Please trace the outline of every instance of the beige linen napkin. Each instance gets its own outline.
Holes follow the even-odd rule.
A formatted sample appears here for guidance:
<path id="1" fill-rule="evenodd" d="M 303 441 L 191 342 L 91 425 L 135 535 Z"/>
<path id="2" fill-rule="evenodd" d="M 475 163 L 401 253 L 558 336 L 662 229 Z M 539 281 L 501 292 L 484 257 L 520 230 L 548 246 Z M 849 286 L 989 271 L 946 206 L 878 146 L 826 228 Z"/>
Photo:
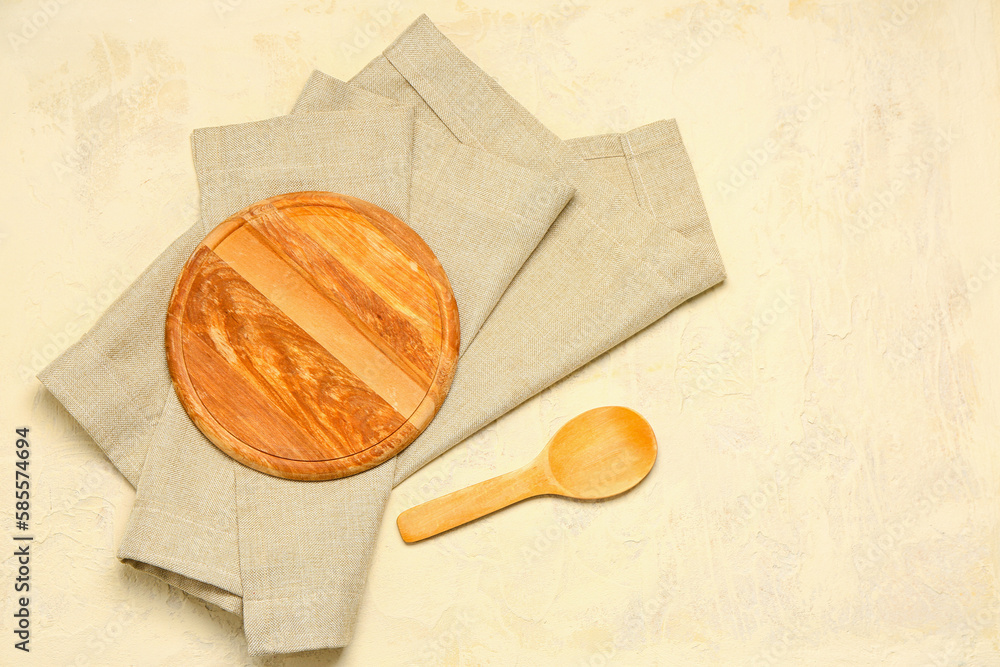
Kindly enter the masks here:
<path id="1" fill-rule="evenodd" d="M 162 354 L 162 331 L 132 346 L 121 333 L 128 312 L 117 304 L 88 337 L 42 373 L 43 380 L 83 423 L 138 488 L 137 505 L 122 552 L 124 558 L 228 609 L 240 610 L 240 594 L 251 652 L 282 652 L 341 645 L 349 639 L 361 586 L 389 487 L 482 426 L 648 324 L 679 303 L 723 279 L 723 271 L 690 165 L 673 122 L 661 122 L 627 133 L 565 143 L 556 138 L 465 57 L 422 17 L 348 86 L 314 75 L 296 111 L 340 105 L 346 97 L 370 109 L 392 105 L 361 98 L 350 91 L 358 86 L 412 108 L 419 122 L 415 136 L 430 136 L 438 150 L 482 148 L 506 160 L 496 162 L 496 180 L 505 184 L 515 164 L 572 184 L 578 190 L 506 291 L 480 274 L 481 291 L 500 297 L 475 340 L 468 337 L 463 318 L 463 353 L 450 396 L 429 429 L 395 460 L 354 478 L 319 484 L 289 482 L 254 473 L 209 448 L 190 454 L 203 465 L 191 467 L 175 436 L 191 425 L 162 379 L 134 378 L 128 361 L 146 354 Z M 170 280 L 201 235 L 188 232 L 137 282 L 135 295 L 155 303 L 157 281 Z M 410 216 L 416 216 L 425 192 L 413 166 Z M 446 227 L 434 242 L 432 232 L 419 229 L 456 282 L 437 245 L 449 237 Z M 539 186 L 538 203 L 559 199 L 551 181 Z M 134 392 L 143 398 L 142 407 L 129 411 L 121 401 Z M 130 437 L 115 437 L 113 422 L 122 415 Z M 216 145 L 225 166 L 240 148 Z M 228 178 L 239 179 L 254 162 L 247 158 Z M 142 368 L 158 372 L 166 367 L 160 358 Z M 141 480 L 142 452 L 153 442 Z M 213 185 L 198 171 L 204 195 Z M 119 364 L 103 365 L 95 349 Z M 460 194 L 463 179 L 455 175 L 452 185 Z M 377 196 L 348 192 L 383 205 Z M 232 472 L 205 475 L 205 467 Z M 161 420 L 155 408 L 167 404 Z M 307 507 L 305 516 L 288 510 Z M 181 472 L 163 472 L 178 463 Z M 412 165 L 422 159 L 416 147 Z"/>
<path id="2" fill-rule="evenodd" d="M 245 511 L 260 513 L 260 535 L 272 521 L 287 522 L 293 549 L 280 565 L 297 592 L 318 574 L 306 564 L 308 576 L 295 574 L 304 562 L 296 556 L 310 549 L 300 541 L 312 535 L 322 551 L 330 551 L 330 542 L 344 541 L 343 560 L 325 580 L 331 590 L 308 589 L 309 597 L 291 596 L 286 614 L 280 598 L 258 605 L 252 592 L 260 570 L 248 562 L 241 573 L 237 526 L 255 526 L 257 519 L 236 520 L 235 470 L 241 468 L 211 445 L 189 420 L 172 390 L 163 357 L 163 321 L 167 300 L 181 265 L 201 238 L 222 219 L 250 203 L 285 191 L 320 189 L 349 193 L 382 206 L 408 223 L 430 243 L 446 271 L 459 304 L 464 349 L 518 269 L 574 192 L 568 185 L 507 163 L 478 149 L 443 141 L 440 133 L 419 124 L 411 134 L 412 109 L 347 86 L 338 100 L 328 100 L 324 108 L 349 108 L 345 113 L 303 113 L 261 122 L 195 131 L 191 141 L 202 195 L 202 221 L 172 246 L 109 310 L 94 329 L 40 375 L 43 382 L 83 424 L 137 488 L 137 498 L 119 554 L 124 561 L 233 612 L 243 611 L 245 581 L 251 582 L 244 615 L 252 652 L 283 651 L 256 633 L 257 617 L 281 616 L 295 631 L 286 640 L 298 650 L 346 642 L 349 634 L 324 627 L 311 633 L 302 630 L 305 618 L 315 622 L 324 615 L 312 607 L 328 603 L 337 619 L 356 607 L 367 571 L 373 514 L 380 517 L 393 470 L 383 466 L 335 484 L 289 483 L 248 470 L 267 491 L 256 496 Z M 331 503 L 342 509 L 310 519 L 309 507 L 326 507 Z M 271 550 L 263 569 L 281 558 Z M 133 437 L 114 438 L 118 426 Z M 321 492 L 321 504 L 308 498 Z M 362 534 L 347 536 L 355 526 Z"/>

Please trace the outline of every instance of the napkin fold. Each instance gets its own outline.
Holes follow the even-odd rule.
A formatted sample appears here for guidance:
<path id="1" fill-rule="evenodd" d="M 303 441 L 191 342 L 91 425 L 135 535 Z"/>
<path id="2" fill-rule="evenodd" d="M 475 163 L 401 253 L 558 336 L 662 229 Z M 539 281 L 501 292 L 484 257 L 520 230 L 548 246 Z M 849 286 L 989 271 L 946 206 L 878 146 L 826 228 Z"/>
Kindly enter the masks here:
<path id="1" fill-rule="evenodd" d="M 651 125 L 618 138 L 641 202 L 650 202 L 649 190 L 661 190 L 656 201 L 663 207 L 656 214 L 644 209 L 592 169 L 584 157 L 550 131 L 448 40 L 424 14 L 352 80 L 352 84 L 413 106 L 416 118 L 448 131 L 459 142 L 480 148 L 511 162 L 570 183 L 577 191 L 513 281 L 462 358 L 447 400 L 431 425 L 397 459 L 396 483 L 511 409 L 663 316 L 677 305 L 723 280 L 725 272 L 693 173 L 674 121 Z M 651 151 L 661 151 L 661 169 L 654 174 L 644 174 L 638 158 Z"/>
<path id="2" fill-rule="evenodd" d="M 562 142 L 506 93 L 422 16 L 348 84 L 315 72 L 289 117 L 195 132 L 191 141 L 201 194 L 202 220 L 167 249 L 85 336 L 38 376 L 88 431 L 138 491 L 119 556 L 126 562 L 242 616 L 251 654 L 280 653 L 341 646 L 349 642 L 376 534 L 390 489 L 431 460 L 509 410 L 649 324 L 680 303 L 725 277 L 695 178 L 675 123 L 662 121 L 625 133 Z M 191 423 L 172 390 L 164 356 L 163 321 L 169 293 L 184 262 L 202 237 L 225 217 L 255 201 L 284 192 L 310 189 L 340 191 L 381 205 L 415 229 L 433 249 L 447 272 L 458 302 L 462 332 L 461 355 L 449 396 L 427 430 L 397 457 L 357 476 L 326 482 L 296 482 L 267 476 L 235 463 L 210 444 Z"/>

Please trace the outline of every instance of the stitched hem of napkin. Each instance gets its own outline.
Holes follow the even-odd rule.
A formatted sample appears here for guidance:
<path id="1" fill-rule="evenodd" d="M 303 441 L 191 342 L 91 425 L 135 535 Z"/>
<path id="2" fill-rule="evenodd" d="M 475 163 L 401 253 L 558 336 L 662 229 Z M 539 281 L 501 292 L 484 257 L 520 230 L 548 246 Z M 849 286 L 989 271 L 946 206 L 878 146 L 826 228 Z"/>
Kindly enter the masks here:
<path id="1" fill-rule="evenodd" d="M 476 147 L 482 146 L 458 115 L 449 112 L 450 107 L 441 97 L 428 79 L 422 75 L 416 65 L 401 51 L 390 56 L 388 48 L 385 56 L 392 66 L 423 96 L 425 101 L 451 130 L 465 142 Z M 668 233 L 679 247 L 664 248 L 668 252 L 655 263 L 650 263 L 644 258 L 637 258 L 650 270 L 666 282 L 670 282 L 671 278 L 663 274 L 659 267 L 661 263 L 674 271 L 690 263 L 700 264 L 704 258 L 702 250 L 678 231 L 670 228 L 658 229 L 654 228 L 647 230 L 647 239 L 657 233 Z M 691 295 L 697 294 L 725 278 L 723 265 L 716 251 L 714 257 L 718 258 L 716 270 L 707 280 L 693 285 Z M 591 219 L 590 225 L 609 242 L 620 250 L 624 250 L 622 242 L 616 232 Z M 516 114 L 502 114 L 527 129 L 527 124 Z M 546 158 L 555 164 L 551 154 L 543 148 Z M 650 215 L 646 212 L 635 210 L 637 215 Z M 634 205 L 631 201 L 623 200 L 625 205 Z"/>
<path id="2" fill-rule="evenodd" d="M 328 628 L 320 640 L 314 633 L 305 639 L 295 634 L 297 623 L 295 619 L 299 619 L 308 613 L 308 601 L 304 609 L 303 595 L 284 597 L 271 597 L 261 600 L 245 600 L 244 628 L 248 646 L 248 653 L 253 657 L 340 648 L 347 646 L 353 637 L 354 627 L 353 615 L 346 627 Z M 304 619 L 307 623 L 312 619 Z"/>
<path id="3" fill-rule="evenodd" d="M 644 208 L 649 209 L 650 204 L 649 185 L 644 177 L 637 161 L 637 156 L 640 149 L 634 147 L 629 132 L 619 137 L 622 148 L 633 182 L 633 186 L 638 196 L 639 205 Z"/>
<path id="4" fill-rule="evenodd" d="M 514 122 L 530 135 L 542 130 L 549 134 L 552 142 L 564 144 L 535 119 L 491 77 L 480 68 L 440 31 L 426 15 L 422 15 L 383 51 L 383 56 L 409 83 L 452 132 L 464 142 L 482 147 L 479 137 L 490 135 L 490 124 Z M 646 132 L 655 135 L 658 129 L 644 126 L 626 134 L 637 144 L 637 150 L 644 145 Z M 552 144 L 540 140 L 538 147 L 550 164 L 558 169 L 559 160 L 554 157 Z M 439 81 L 455 82 L 450 92 L 460 92 L 461 102 L 455 102 L 440 88 Z M 448 76 L 430 77 L 425 72 L 440 69 L 445 63 L 455 69 Z M 625 202 L 635 214 L 646 214 L 632 202 Z M 469 123 L 473 121 L 484 126 L 474 128 Z M 692 245 L 688 250 L 697 251 Z"/>
<path id="5" fill-rule="evenodd" d="M 640 207 L 651 210 L 649 192 L 650 182 L 643 174 L 640 164 L 639 158 L 658 149 L 671 149 L 684 148 L 675 119 L 665 119 L 636 128 L 624 133 L 612 133 L 571 139 L 566 142 L 586 160 L 617 158 L 624 160 L 631 176 L 632 188 Z"/>
<path id="6" fill-rule="evenodd" d="M 242 616 L 242 598 L 230 592 L 199 580 L 181 575 L 170 569 L 166 569 L 140 561 L 126 558 L 119 558 L 120 562 L 136 570 L 150 575 L 197 598 L 238 616 Z"/>
<path id="7" fill-rule="evenodd" d="M 661 119 L 632 129 L 623 133 L 612 133 L 579 137 L 565 140 L 571 146 L 586 159 L 605 157 L 625 157 L 631 155 L 638 156 L 665 145 L 682 144 L 682 139 L 675 119 Z"/>
<path id="8" fill-rule="evenodd" d="M 645 197 L 646 203 L 652 209 L 660 208 L 652 201 L 666 186 L 661 183 L 664 176 L 678 181 L 678 185 L 689 190 L 686 196 L 677 198 L 693 205 L 677 220 L 686 220 L 690 223 L 674 230 L 703 249 L 705 258 L 722 267 L 722 261 L 705 206 L 703 197 L 688 154 L 675 120 L 665 120 L 644 125 L 621 135 L 622 148 L 637 188 L 642 187 L 641 197 Z M 649 171 L 655 171 L 651 178 L 645 174 Z"/>
<path id="9" fill-rule="evenodd" d="M 319 86 L 335 93 L 335 97 L 331 100 L 324 100 L 324 102 L 331 102 L 336 105 L 335 111 L 343 110 L 358 111 L 369 111 L 372 106 L 389 108 L 396 107 L 401 108 L 409 106 L 338 79 L 318 70 L 313 70 L 292 110 L 292 115 L 303 113 L 327 113 L 331 111 L 325 106 L 316 109 L 314 103 L 310 98 L 311 91 Z"/>
<path id="10" fill-rule="evenodd" d="M 239 611 L 238 603 L 231 599 L 240 600 L 241 586 L 238 573 L 231 573 L 209 567 L 202 561 L 189 556 L 177 557 L 170 555 L 176 548 L 176 536 L 185 535 L 192 522 L 187 518 L 148 503 L 134 505 L 129 520 L 130 526 L 140 526 L 137 531 L 127 531 L 119 548 L 118 557 L 122 562 L 139 570 L 150 573 L 199 597 L 203 592 L 209 595 L 205 600 L 234 613 Z M 208 527 L 210 531 L 217 533 L 221 531 Z M 144 527 L 156 527 L 150 531 Z"/>
<path id="11" fill-rule="evenodd" d="M 383 56 L 411 86 L 442 121 L 461 141 L 480 147 L 479 134 L 490 132 L 490 127 L 472 128 L 466 119 L 475 119 L 480 123 L 516 123 L 530 136 L 542 131 L 552 134 L 540 126 L 536 127 L 526 119 L 523 107 L 441 33 L 426 15 L 422 15 L 383 52 Z M 660 263 L 674 270 L 689 263 L 708 264 L 708 259 L 715 265 L 708 279 L 692 285 L 692 296 L 725 279 L 724 268 L 717 250 L 706 258 L 705 250 L 677 230 L 653 228 L 647 234 L 666 234 L 672 237 L 670 244 L 657 244 L 665 254 L 662 261 L 647 266 L 667 283 L 673 281 L 659 270 Z M 439 69 L 445 65 L 455 69 L 439 79 L 453 84 L 451 92 L 460 91 L 461 104 L 452 101 L 424 71 Z M 557 171 L 559 163 L 553 156 L 553 147 L 540 140 L 537 148 Z M 592 221 L 593 227 L 602 232 L 611 242 L 620 247 L 617 233 L 596 221 Z M 644 216 L 649 214 L 622 194 L 620 203 L 630 209 L 632 214 Z M 636 142 L 643 147 L 649 128 L 635 134 Z M 601 186 L 612 197 L 614 188 Z M 562 143 L 553 134 L 552 142 Z"/>
<path id="12" fill-rule="evenodd" d="M 699 244 L 707 257 L 721 265 L 722 263 L 707 214 L 704 210 L 704 201 L 685 146 L 675 120 L 670 119 L 652 122 L 624 133 L 615 133 L 570 139 L 566 142 L 586 160 L 596 160 L 608 158 L 620 158 L 626 161 L 636 198 L 644 208 L 654 210 L 651 200 L 658 190 L 664 187 L 661 182 L 664 175 L 672 176 L 691 191 L 688 197 L 677 199 L 701 203 L 701 210 L 692 210 L 677 220 L 688 219 L 692 223 L 674 230 Z M 650 175 L 645 173 L 652 168 L 656 173 Z M 647 165 L 647 161 L 655 161 L 654 166 Z"/>
<path id="13" fill-rule="evenodd" d="M 517 210 L 515 206 L 526 201 L 535 204 L 545 195 L 557 204 L 556 215 L 574 195 L 576 189 L 565 181 L 507 161 L 503 167 L 508 170 L 510 178 L 517 177 L 533 190 L 529 193 L 511 191 L 507 201 L 497 202 L 495 197 L 481 199 L 479 204 L 500 212 L 516 216 L 522 220 L 535 218 L 539 212 L 534 210 Z M 356 110 L 370 111 L 363 105 L 375 105 L 386 108 L 412 108 L 412 105 L 404 105 L 396 101 L 343 81 L 317 70 L 312 73 L 306 86 L 306 91 L 315 86 L 321 86 L 336 93 L 336 99 Z M 296 103 L 293 113 L 330 113 L 313 108 L 305 90 Z M 417 131 L 430 132 L 445 136 L 441 131 L 414 119 L 414 137 Z M 431 182 L 438 180 L 439 172 L 435 173 L 424 179 Z M 454 150 L 464 150 L 466 146 L 458 143 Z M 491 153 L 486 153 L 499 161 L 504 161 Z M 548 200 L 544 200 L 545 208 L 551 204 Z M 422 157 L 414 154 L 414 160 Z"/>

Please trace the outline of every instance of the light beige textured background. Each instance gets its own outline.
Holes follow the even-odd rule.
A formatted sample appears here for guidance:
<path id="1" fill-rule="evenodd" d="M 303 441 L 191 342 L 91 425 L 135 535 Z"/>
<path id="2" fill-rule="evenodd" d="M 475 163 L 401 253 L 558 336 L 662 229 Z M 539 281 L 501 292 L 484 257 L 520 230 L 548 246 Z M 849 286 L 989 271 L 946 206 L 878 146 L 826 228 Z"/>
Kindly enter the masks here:
<path id="1" fill-rule="evenodd" d="M 263 661 L 275 665 L 515 664 L 1000 665 L 998 569 L 997 345 L 1000 256 L 1000 82 L 997 53 L 1000 8 L 987 1 L 644 3 L 636 7 L 580 0 L 469 2 L 193 0 L 157 3 L 26 0 L 0 5 L 0 105 L 2 326 L 0 471 L 4 535 L 12 532 L 13 428 L 31 426 L 34 542 L 31 655 L 13 651 L 10 615 L 14 560 L 3 556 L 0 665 L 227 665 L 248 663 L 238 620 L 118 564 L 115 555 L 133 491 L 34 378 L 195 216 L 196 191 L 187 141 L 191 129 L 285 114 L 313 67 L 346 79 L 424 10 L 468 54 L 561 137 L 622 130 L 666 116 L 679 119 L 729 273 L 728 281 L 528 403 L 405 482 L 390 500 L 354 641 L 346 650 Z M 627 496 L 597 505 L 537 499 L 420 545 L 405 546 L 393 526 L 399 510 L 528 461 L 564 420 L 591 406 L 616 403 L 636 407 L 650 419 L 660 439 L 660 457 L 648 480 Z"/>

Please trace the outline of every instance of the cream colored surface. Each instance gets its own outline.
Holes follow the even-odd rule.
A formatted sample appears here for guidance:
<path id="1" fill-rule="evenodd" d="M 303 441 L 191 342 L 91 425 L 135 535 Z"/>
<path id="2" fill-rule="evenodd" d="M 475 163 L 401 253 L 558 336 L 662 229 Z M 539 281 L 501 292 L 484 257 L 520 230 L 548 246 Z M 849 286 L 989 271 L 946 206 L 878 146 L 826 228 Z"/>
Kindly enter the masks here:
<path id="1" fill-rule="evenodd" d="M 0 664 L 249 664 L 238 619 L 120 565 L 114 556 L 132 502 L 132 490 L 32 375 L 84 331 L 117 293 L 194 220 L 196 192 L 187 136 L 195 128 L 286 114 L 313 67 L 347 79 L 422 12 L 561 137 L 623 130 L 664 117 L 676 117 L 700 181 L 729 279 L 436 461 L 397 488 L 389 502 L 354 641 L 347 649 L 272 660 L 281 665 L 464 664 L 1000 664 L 998 569 L 997 352 L 1000 252 L 999 11 L 989 2 L 650 4 L 624 9 L 612 2 L 356 3 L 202 0 L 147 6 L 50 0 L 5 3 L 0 9 L 4 220 L 0 225 L 4 316 L 1 461 L 12 485 L 14 427 L 32 428 L 32 654 L 13 651 L 10 616 L 14 558 L 3 558 Z M 633 406 L 651 421 L 661 447 L 650 477 L 625 496 L 598 504 L 538 498 L 421 544 L 404 545 L 393 524 L 402 509 L 526 463 L 565 420 L 601 403 Z M 12 491 L 1 490 L 5 534 L 11 534 Z"/>

